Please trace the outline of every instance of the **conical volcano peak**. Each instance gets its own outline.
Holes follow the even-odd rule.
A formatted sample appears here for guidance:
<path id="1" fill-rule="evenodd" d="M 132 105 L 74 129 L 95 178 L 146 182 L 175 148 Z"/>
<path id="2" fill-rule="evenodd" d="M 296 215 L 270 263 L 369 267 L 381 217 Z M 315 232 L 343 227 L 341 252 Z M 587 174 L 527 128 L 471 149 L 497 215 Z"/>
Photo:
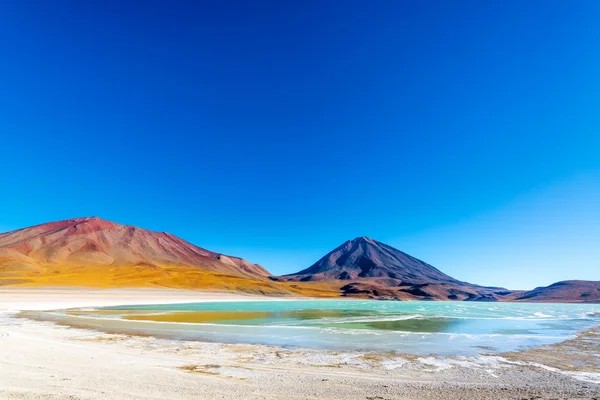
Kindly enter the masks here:
<path id="1" fill-rule="evenodd" d="M 486 288 L 460 281 L 444 273 L 432 266 L 393 247 L 365 236 L 361 236 L 345 242 L 327 254 L 310 267 L 297 273 L 277 278 L 285 281 L 308 282 L 318 281 L 338 288 L 343 296 L 408 300 L 412 299 L 469 300 L 483 300 L 488 301 L 497 299 L 499 294 L 494 291 L 507 292 L 501 288 Z"/>
<path id="2" fill-rule="evenodd" d="M 346 242 L 326 255 L 310 267 L 295 274 L 289 275 L 291 280 L 328 280 L 332 279 L 351 280 L 365 278 L 388 278 L 403 282 L 418 284 L 428 282 L 458 282 L 457 280 L 445 274 L 428 264 L 390 246 L 367 237 L 363 236 Z"/>
<path id="3" fill-rule="evenodd" d="M 359 237 L 354 238 L 356 239 L 351 240 L 351 242 L 358 243 L 365 242 L 375 244 L 378 242 L 366 236 L 361 236 Z"/>
<path id="4" fill-rule="evenodd" d="M 345 242 L 346 247 L 353 249 L 360 249 L 358 248 L 366 249 L 382 245 L 383 244 L 373 239 L 366 236 L 361 236 Z"/>

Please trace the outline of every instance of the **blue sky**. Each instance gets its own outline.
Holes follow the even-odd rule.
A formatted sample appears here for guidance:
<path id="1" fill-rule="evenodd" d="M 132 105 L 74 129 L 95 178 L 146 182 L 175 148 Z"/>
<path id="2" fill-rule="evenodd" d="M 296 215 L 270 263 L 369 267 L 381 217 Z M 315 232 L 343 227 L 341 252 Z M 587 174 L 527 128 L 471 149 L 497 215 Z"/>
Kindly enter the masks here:
<path id="1" fill-rule="evenodd" d="M 529 288 L 564 279 L 600 279 L 600 23 L 600 3 L 593 1 L 417 2 L 317 1 L 289 2 L 148 2 L 7 1 L 0 12 L 0 138 L 2 178 L 0 197 L 0 230 L 8 230 L 49 221 L 89 215 L 172 233 L 208 249 L 242 256 L 278 274 L 299 271 L 344 240 L 366 235 L 400 248 L 458 278 L 484 284 Z"/>

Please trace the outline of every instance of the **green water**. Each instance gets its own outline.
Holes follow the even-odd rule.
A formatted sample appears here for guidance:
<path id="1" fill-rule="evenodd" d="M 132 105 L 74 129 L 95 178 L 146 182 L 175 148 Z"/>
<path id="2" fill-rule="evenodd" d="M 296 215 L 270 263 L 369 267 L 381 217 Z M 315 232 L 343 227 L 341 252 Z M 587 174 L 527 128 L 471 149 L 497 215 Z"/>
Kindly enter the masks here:
<path id="1" fill-rule="evenodd" d="M 419 354 L 474 354 L 485 348 L 486 352 L 513 350 L 557 342 L 574 336 L 577 332 L 599 324 L 600 305 L 588 304 L 543 304 L 509 303 L 360 301 L 315 300 L 311 301 L 277 301 L 200 303 L 111 307 L 102 309 L 102 314 L 79 317 L 79 322 L 83 321 L 98 328 L 126 330 L 176 339 L 211 341 L 234 343 L 251 343 L 344 350 L 394 351 Z M 158 315 L 192 311 L 221 312 L 237 312 L 240 318 L 231 317 L 221 320 L 215 319 L 208 323 L 184 323 L 141 321 L 124 321 L 125 317 L 135 312 Z M 247 317 L 260 314 L 258 318 Z"/>

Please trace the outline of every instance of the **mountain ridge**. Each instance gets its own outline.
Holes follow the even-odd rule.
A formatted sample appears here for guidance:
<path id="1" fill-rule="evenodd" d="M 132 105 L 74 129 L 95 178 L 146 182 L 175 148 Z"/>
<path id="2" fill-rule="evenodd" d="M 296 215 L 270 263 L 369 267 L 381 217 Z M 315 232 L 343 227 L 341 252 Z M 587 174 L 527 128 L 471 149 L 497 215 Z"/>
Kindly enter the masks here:
<path id="1" fill-rule="evenodd" d="M 260 265 L 251 263 L 241 258 L 207 250 L 167 232 L 159 232 L 113 222 L 96 217 L 81 217 L 36 225 L 0 234 L 0 287 L 8 285 L 29 286 L 162 287 L 244 292 L 274 295 L 294 295 L 402 300 L 503 301 L 568 302 L 600 302 L 600 281 L 564 281 L 526 291 L 482 286 L 459 280 L 442 272 L 430 264 L 381 242 L 364 236 L 346 241 L 306 268 L 296 273 L 275 277 Z"/>
<path id="2" fill-rule="evenodd" d="M 574 302 L 600 303 L 600 281 L 572 280 L 564 280 L 545 286 L 541 286 L 529 291 L 516 291 L 506 298 L 507 301 L 564 302 L 566 298 Z"/>

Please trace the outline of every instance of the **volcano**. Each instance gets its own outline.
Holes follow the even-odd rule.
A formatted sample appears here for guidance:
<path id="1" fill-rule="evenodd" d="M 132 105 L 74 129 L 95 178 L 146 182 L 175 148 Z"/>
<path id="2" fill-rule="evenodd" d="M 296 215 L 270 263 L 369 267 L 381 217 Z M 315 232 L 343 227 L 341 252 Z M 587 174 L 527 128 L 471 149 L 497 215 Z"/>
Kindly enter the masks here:
<path id="1" fill-rule="evenodd" d="M 459 282 L 459 281 L 443 273 L 434 267 L 424 262 L 388 245 L 366 237 L 359 237 L 355 239 L 347 241 L 323 257 L 310 267 L 295 274 L 287 275 L 296 277 L 300 279 L 313 280 L 337 279 L 342 280 L 354 280 L 362 278 L 389 278 L 414 284 L 438 282 Z"/>
<path id="2" fill-rule="evenodd" d="M 338 287 L 344 296 L 405 300 L 455 300 L 494 301 L 511 292 L 505 288 L 485 287 L 458 280 L 442 272 L 431 265 L 390 246 L 367 237 L 359 237 L 344 243 L 327 254 L 310 267 L 297 273 L 274 278 L 279 281 L 308 282 L 325 282 Z"/>

